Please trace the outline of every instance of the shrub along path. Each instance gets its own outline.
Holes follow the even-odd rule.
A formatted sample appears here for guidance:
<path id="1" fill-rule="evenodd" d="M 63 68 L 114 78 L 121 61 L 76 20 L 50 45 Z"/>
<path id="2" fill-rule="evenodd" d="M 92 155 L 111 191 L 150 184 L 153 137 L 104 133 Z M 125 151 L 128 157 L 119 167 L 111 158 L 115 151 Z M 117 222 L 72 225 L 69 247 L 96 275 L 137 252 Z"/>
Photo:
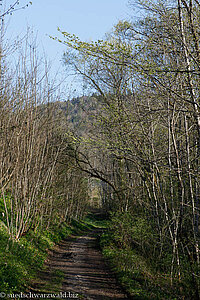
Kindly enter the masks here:
<path id="1" fill-rule="evenodd" d="M 114 275 L 105 262 L 101 253 L 98 248 L 97 237 L 101 230 L 101 229 L 93 227 L 93 229 L 85 231 L 81 236 L 72 236 L 71 239 L 64 240 L 57 246 L 53 250 L 49 255 L 48 261 L 46 263 L 46 271 L 41 272 L 38 283 L 35 283 L 34 291 L 42 289 L 42 286 L 45 286 L 46 293 L 48 286 L 47 281 L 50 280 L 48 292 L 53 292 L 52 282 L 56 282 L 57 275 L 60 275 L 60 286 L 59 291 L 65 292 L 78 293 L 79 295 L 78 299 L 127 299 L 127 296 L 118 285 Z"/>

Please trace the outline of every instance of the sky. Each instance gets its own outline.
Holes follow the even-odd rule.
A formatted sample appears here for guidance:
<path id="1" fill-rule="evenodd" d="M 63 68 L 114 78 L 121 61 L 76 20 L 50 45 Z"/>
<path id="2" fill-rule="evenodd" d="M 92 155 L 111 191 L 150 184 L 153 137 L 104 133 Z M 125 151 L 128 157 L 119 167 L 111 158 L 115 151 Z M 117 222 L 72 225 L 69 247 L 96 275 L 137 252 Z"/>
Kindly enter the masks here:
<path id="1" fill-rule="evenodd" d="M 65 46 L 49 38 L 49 35 L 54 36 L 58 36 L 57 27 L 64 31 L 75 34 L 85 41 L 102 39 L 105 33 L 110 31 L 113 26 L 120 20 L 125 19 L 129 19 L 133 12 L 128 4 L 129 0 L 32 0 L 32 5 L 30 5 L 24 9 L 16 11 L 10 17 L 6 16 L 6 23 L 8 23 L 7 36 L 14 38 L 18 35 L 23 36 L 29 26 L 37 36 L 38 48 L 41 53 L 45 52 L 52 65 L 53 72 L 65 70 L 61 61 Z M 3 0 L 4 4 L 4 7 L 8 7 L 16 1 L 14 0 Z M 19 0 L 18 8 L 26 5 L 30 1 L 24 0 Z"/>

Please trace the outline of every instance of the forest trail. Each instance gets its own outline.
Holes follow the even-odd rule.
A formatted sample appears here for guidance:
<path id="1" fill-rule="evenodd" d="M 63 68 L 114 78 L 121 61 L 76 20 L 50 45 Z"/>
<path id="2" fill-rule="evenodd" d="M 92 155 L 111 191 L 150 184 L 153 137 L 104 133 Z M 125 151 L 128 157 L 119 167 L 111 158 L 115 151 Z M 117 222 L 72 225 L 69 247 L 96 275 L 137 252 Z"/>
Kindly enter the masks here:
<path id="1" fill-rule="evenodd" d="M 74 294 L 79 293 L 78 299 L 128 299 L 128 297 L 122 290 L 117 283 L 114 275 L 105 262 L 101 253 L 98 248 L 97 237 L 101 230 L 98 228 L 93 228 L 95 229 L 89 230 L 80 236 L 72 236 L 71 239 L 63 240 L 60 244 L 56 246 L 50 254 L 46 264 L 47 268 L 46 272 L 42 272 L 40 275 L 44 282 L 51 277 L 52 270 L 60 270 L 63 274 L 62 286 L 60 291 Z"/>

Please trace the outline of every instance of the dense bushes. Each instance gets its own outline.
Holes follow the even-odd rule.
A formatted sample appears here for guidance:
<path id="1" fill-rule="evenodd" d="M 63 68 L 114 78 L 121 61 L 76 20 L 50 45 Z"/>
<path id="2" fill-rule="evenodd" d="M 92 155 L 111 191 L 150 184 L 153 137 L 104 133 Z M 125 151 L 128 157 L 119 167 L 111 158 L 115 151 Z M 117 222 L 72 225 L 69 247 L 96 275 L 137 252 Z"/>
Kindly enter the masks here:
<path id="1" fill-rule="evenodd" d="M 166 249 L 160 254 L 155 247 L 155 240 L 158 240 L 153 231 L 153 224 L 145 218 L 145 216 L 134 215 L 134 213 L 120 213 L 122 212 L 112 214 L 107 231 L 102 235 L 100 243 L 103 250 L 103 253 L 110 262 L 117 275 L 118 279 L 134 299 L 182 299 L 183 296 L 194 297 L 190 294 L 191 282 L 189 284 L 187 276 L 184 279 L 184 284 L 180 284 L 177 279 L 172 287 L 170 279 L 170 265 L 172 257 L 170 250 L 170 248 Z"/>

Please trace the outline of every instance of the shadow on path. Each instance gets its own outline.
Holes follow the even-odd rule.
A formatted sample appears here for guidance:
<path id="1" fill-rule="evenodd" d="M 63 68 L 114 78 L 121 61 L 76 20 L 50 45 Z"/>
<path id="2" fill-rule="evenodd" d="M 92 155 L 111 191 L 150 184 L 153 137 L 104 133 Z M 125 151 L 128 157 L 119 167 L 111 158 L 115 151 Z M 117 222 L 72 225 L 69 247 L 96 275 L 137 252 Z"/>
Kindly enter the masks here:
<path id="1" fill-rule="evenodd" d="M 34 290 L 41 290 L 45 285 L 48 280 L 53 281 L 54 277 L 52 274 L 57 270 L 62 271 L 63 277 L 58 292 L 74 293 L 78 293 L 79 295 L 78 299 L 128 299 L 127 295 L 122 290 L 117 283 L 114 275 L 105 262 L 97 244 L 97 235 L 100 230 L 99 228 L 86 232 L 81 237 L 73 236 L 69 240 L 64 240 L 51 251 L 47 262 L 46 263 L 46 271 L 41 272 L 39 283 L 35 285 Z M 49 292 L 52 292 L 54 287 L 49 282 Z"/>

